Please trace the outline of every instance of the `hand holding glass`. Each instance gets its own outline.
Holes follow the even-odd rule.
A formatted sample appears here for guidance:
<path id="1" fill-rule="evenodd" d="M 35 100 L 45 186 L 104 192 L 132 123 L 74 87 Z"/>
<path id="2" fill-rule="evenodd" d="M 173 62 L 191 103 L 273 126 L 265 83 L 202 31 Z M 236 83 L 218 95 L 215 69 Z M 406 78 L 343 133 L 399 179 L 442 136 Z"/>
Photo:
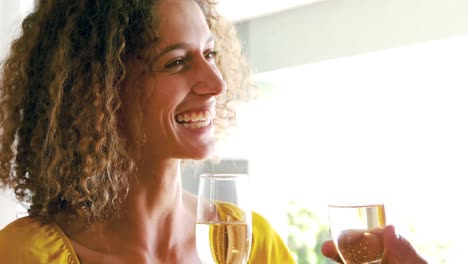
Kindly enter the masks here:
<path id="1" fill-rule="evenodd" d="M 383 235 L 383 230 L 386 224 L 385 212 L 383 204 L 356 204 L 336 203 L 329 205 L 329 216 L 330 232 L 336 248 L 340 256 L 345 264 L 380 264 L 384 254 Z"/>
<path id="2" fill-rule="evenodd" d="M 251 212 L 249 205 L 248 175 L 242 174 L 203 174 L 200 178 L 198 197 L 196 233 L 196 241 L 197 251 L 202 263 L 211 264 L 246 264 L 250 253 L 252 231 Z"/>

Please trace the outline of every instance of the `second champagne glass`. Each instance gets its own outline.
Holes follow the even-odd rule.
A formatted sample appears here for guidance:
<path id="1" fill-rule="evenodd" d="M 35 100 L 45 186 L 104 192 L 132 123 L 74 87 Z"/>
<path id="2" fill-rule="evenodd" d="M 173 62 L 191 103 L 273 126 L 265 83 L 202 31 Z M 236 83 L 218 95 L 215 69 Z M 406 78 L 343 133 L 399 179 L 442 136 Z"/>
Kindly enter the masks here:
<path id="1" fill-rule="evenodd" d="M 203 174 L 200 178 L 198 197 L 197 213 L 196 236 L 196 243 L 197 251 L 202 263 L 209 264 L 243 264 L 247 263 L 249 257 L 252 237 L 252 224 L 248 185 L 249 182 L 248 175 L 242 174 Z"/>
<path id="2" fill-rule="evenodd" d="M 329 205 L 329 216 L 330 232 L 338 252 L 345 264 L 380 264 L 384 254 L 383 234 L 383 230 L 386 224 L 385 210 L 383 204 L 379 203 L 334 203 Z"/>

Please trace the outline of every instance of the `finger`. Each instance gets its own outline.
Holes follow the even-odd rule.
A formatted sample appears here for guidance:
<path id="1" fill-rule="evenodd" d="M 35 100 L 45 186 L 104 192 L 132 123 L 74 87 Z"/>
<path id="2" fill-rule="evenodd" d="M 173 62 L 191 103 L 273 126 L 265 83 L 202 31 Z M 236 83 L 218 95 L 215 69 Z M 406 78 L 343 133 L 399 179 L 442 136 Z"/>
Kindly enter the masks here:
<path id="1" fill-rule="evenodd" d="M 387 251 L 386 254 L 387 263 L 416 264 L 428 264 L 416 251 L 413 247 L 408 240 L 401 236 L 396 233 L 394 226 L 390 225 L 385 228 L 384 233 L 384 243 Z"/>
<path id="2" fill-rule="evenodd" d="M 321 248 L 322 254 L 326 257 L 331 259 L 338 263 L 343 263 L 337 251 L 333 242 L 334 241 L 328 240 L 323 243 Z"/>

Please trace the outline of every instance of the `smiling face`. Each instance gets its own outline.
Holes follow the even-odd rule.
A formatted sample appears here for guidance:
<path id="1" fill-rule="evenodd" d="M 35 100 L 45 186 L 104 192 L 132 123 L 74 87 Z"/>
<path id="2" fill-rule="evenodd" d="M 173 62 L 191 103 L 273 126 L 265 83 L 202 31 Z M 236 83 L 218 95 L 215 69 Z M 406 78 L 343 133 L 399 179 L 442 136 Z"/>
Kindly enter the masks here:
<path id="1" fill-rule="evenodd" d="M 130 110 L 130 114 L 125 114 L 124 121 L 127 128 L 135 122 L 135 104 L 139 104 L 141 127 L 137 133 L 143 133 L 145 139 L 144 146 L 145 156 L 149 152 L 152 157 L 157 156 L 161 158 L 200 159 L 205 158 L 213 153 L 215 145 L 214 126 L 212 120 L 215 114 L 216 96 L 225 91 L 225 84 L 215 62 L 215 44 L 202 12 L 198 5 L 192 0 L 162 0 L 157 7 L 159 16 L 158 31 L 159 38 L 151 64 L 151 70 L 143 72 L 143 64 L 135 59 L 130 59 L 127 65 L 127 74 L 122 95 L 123 111 Z M 131 90 L 141 89 L 141 95 L 137 100 Z M 129 131 L 137 131 L 131 127 Z M 132 134 L 132 138 L 138 137 Z"/>

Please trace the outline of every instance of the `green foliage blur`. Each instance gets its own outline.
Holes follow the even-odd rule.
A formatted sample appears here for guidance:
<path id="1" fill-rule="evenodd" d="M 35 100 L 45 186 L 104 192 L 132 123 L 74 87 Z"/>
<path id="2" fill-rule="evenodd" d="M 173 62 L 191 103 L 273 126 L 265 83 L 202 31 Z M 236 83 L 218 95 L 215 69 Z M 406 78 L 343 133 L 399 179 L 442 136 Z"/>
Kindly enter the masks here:
<path id="1" fill-rule="evenodd" d="M 288 246 L 295 257 L 298 264 L 331 264 L 335 263 L 322 255 L 320 248 L 322 243 L 330 237 L 327 223 L 323 223 L 311 210 L 300 206 L 295 202 L 290 202 L 288 208 Z"/>

